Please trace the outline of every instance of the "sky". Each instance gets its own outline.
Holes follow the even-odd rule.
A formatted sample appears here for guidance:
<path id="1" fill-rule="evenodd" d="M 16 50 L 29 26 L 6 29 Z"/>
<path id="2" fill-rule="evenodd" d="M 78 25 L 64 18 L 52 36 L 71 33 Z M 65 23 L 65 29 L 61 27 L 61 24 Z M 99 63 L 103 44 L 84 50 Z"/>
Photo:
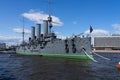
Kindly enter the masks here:
<path id="1" fill-rule="evenodd" d="M 44 26 L 42 20 L 46 20 L 48 16 L 49 13 L 50 13 L 51 17 L 52 15 L 53 21 L 60 24 L 52 24 L 55 26 L 52 28 L 52 32 L 55 32 L 59 37 L 64 38 L 67 36 L 73 35 L 73 34 L 77 35 L 82 34 L 89 34 L 89 29 L 91 24 L 93 31 L 91 34 L 93 36 L 109 36 L 112 34 L 120 34 L 120 0 L 50 0 L 50 12 L 49 12 L 48 7 L 48 0 L 1 0 L 0 3 L 0 42 L 4 42 L 8 44 L 6 45 L 14 45 L 19 44 L 22 40 L 22 36 L 21 32 L 22 32 L 23 25 L 24 23 L 25 33 L 26 31 L 25 38 L 26 42 L 31 35 L 30 33 L 31 31 L 31 26 L 36 26 L 37 23 L 41 23 L 42 25 L 42 31 Z M 23 23 L 23 19 L 24 17 L 24 21 Z"/>

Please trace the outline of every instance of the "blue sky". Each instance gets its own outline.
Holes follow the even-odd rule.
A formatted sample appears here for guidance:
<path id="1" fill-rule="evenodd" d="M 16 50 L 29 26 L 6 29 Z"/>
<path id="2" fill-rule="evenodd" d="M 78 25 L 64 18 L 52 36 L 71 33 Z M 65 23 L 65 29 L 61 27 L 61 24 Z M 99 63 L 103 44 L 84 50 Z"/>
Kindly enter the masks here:
<path id="1" fill-rule="evenodd" d="M 90 25 L 93 27 L 93 31 L 92 35 L 103 35 L 120 34 L 120 0 L 51 0 L 51 4 L 50 11 L 51 15 L 55 17 L 54 21 L 57 22 L 61 23 L 62 26 L 57 26 L 53 27 L 52 31 L 56 32 L 59 36 L 69 36 L 73 34 L 88 33 Z M 16 41 L 18 44 L 21 40 L 21 34 L 20 34 L 23 22 L 22 24 L 22 20 L 24 16 L 25 22 L 25 28 L 27 31 L 27 33 L 30 33 L 31 27 L 31 26 L 35 26 L 38 21 L 38 18 L 46 19 L 44 18 L 48 13 L 48 9 L 47 0 L 1 0 L 0 3 L 0 41 L 2 42 L 6 42 L 9 44 L 16 44 Z M 26 34 L 26 40 L 30 35 L 31 34 Z"/>

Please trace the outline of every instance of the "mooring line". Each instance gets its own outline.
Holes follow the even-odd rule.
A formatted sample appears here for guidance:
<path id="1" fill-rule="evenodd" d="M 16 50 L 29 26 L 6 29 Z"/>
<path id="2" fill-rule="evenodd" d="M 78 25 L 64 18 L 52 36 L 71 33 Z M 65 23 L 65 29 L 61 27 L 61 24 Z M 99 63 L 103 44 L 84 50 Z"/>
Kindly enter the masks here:
<path id="1" fill-rule="evenodd" d="M 85 55 L 89 57 L 92 61 L 98 64 L 102 64 L 110 66 L 115 68 L 118 67 L 113 65 L 102 63 L 104 62 L 100 62 L 96 60 L 90 56 L 88 54 L 84 49 L 82 49 Z M 111 59 L 107 58 L 96 53 L 93 53 L 100 57 L 108 60 L 112 60 Z"/>
<path id="2" fill-rule="evenodd" d="M 85 55 L 91 59 L 92 61 L 97 62 L 99 62 L 90 56 L 88 54 L 84 49 L 82 49 Z"/>
<path id="3" fill-rule="evenodd" d="M 107 60 L 112 60 L 108 58 L 98 54 L 94 52 L 91 52 L 96 55 L 97 55 L 97 56 Z"/>

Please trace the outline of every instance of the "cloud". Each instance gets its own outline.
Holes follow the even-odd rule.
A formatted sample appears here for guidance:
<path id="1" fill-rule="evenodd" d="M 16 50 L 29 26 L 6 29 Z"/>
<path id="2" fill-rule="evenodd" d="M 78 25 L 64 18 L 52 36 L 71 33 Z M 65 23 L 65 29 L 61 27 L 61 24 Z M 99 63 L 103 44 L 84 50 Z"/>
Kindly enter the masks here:
<path id="1" fill-rule="evenodd" d="M 22 33 L 23 31 L 23 29 L 21 28 L 13 28 L 13 31 L 18 33 Z M 30 30 L 26 29 L 24 29 L 24 31 L 26 34 L 30 34 L 32 32 Z"/>
<path id="2" fill-rule="evenodd" d="M 4 36 L 0 35 L 0 42 L 5 43 L 7 44 L 5 45 L 17 45 L 22 43 L 22 37 L 16 36 Z M 28 37 L 26 37 L 24 38 L 25 42 L 28 42 Z"/>
<path id="3" fill-rule="evenodd" d="M 28 19 L 32 21 L 35 21 L 37 23 L 43 23 L 43 20 L 47 20 L 48 16 L 49 15 L 42 12 L 37 12 L 33 10 L 30 10 L 30 11 L 22 14 L 22 16 L 23 16 Z M 54 21 L 53 25 L 60 26 L 64 25 L 63 24 L 58 17 L 54 16 L 51 16 L 52 18 L 53 23 Z"/>
<path id="4" fill-rule="evenodd" d="M 109 31 L 104 30 L 100 29 L 93 29 L 93 32 L 91 34 L 94 36 L 109 36 L 110 35 Z M 89 34 L 90 31 L 88 30 L 83 33 L 88 34 Z"/>
<path id="5" fill-rule="evenodd" d="M 112 27 L 117 30 L 120 30 L 120 24 L 115 23 L 117 24 L 112 24 Z"/>
<path id="6" fill-rule="evenodd" d="M 120 34 L 120 24 L 116 23 L 114 24 L 112 24 L 112 26 L 115 30 L 115 34 Z"/>
<path id="7" fill-rule="evenodd" d="M 19 37 L 13 36 L 14 37 L 6 36 L 1 36 L 0 34 L 0 40 L 5 40 L 5 41 L 9 40 L 13 40 L 20 39 Z"/>
<path id="8" fill-rule="evenodd" d="M 66 36 L 62 36 L 64 35 L 60 32 L 55 32 L 55 33 L 57 36 L 57 38 L 64 39 L 66 39 Z"/>
<path id="9" fill-rule="evenodd" d="M 20 36 L 6 36 L 0 35 L 0 42 L 5 43 L 7 44 L 5 45 L 14 45 L 21 44 L 22 40 L 22 35 Z M 23 31 L 23 29 L 21 28 L 13 28 L 13 31 L 18 33 L 22 33 Z M 24 29 L 24 30 L 26 34 L 30 34 L 32 32 L 30 30 L 26 29 Z M 24 39 L 27 43 L 28 40 L 28 36 L 30 35 L 25 35 Z"/>
<path id="10" fill-rule="evenodd" d="M 0 42 L 3 42 L 7 44 L 8 45 L 13 45 L 20 44 L 22 40 L 21 37 L 13 36 L 4 36 L 0 35 Z"/>
<path id="11" fill-rule="evenodd" d="M 77 22 L 75 21 L 73 21 L 73 24 L 77 24 Z"/>

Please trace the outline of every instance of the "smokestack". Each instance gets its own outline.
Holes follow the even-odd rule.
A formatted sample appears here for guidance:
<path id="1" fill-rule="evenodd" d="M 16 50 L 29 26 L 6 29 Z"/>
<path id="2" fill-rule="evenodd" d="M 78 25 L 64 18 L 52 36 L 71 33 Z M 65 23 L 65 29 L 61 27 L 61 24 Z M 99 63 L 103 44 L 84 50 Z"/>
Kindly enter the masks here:
<path id="1" fill-rule="evenodd" d="M 41 34 L 41 24 L 37 24 L 37 31 L 36 29 L 37 33 L 37 39 L 40 40 Z"/>
<path id="2" fill-rule="evenodd" d="M 44 22 L 44 36 L 45 38 L 48 34 L 48 21 L 46 19 Z"/>
<path id="3" fill-rule="evenodd" d="M 31 31 L 31 39 L 34 40 L 35 40 L 35 28 L 36 27 L 32 26 Z"/>

